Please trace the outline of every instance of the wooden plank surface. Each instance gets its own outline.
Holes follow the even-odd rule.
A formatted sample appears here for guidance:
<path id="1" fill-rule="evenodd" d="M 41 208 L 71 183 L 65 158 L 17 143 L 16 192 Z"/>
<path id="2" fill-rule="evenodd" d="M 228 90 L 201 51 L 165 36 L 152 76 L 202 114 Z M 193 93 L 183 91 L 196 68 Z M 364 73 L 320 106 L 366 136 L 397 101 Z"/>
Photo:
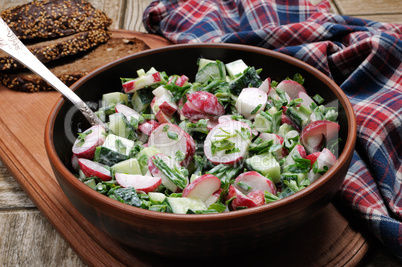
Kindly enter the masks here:
<path id="1" fill-rule="evenodd" d="M 86 266 L 79 257 L 77 252 L 72 249 L 43 215 L 37 210 L 36 206 L 22 189 L 25 185 L 20 186 L 16 181 L 13 174 L 5 167 L 4 163 L 0 161 L 0 226 L 0 266 Z M 373 20 L 394 23 L 402 23 L 401 0 L 331 0 L 334 13 L 350 15 Z M 152 0 L 89 0 L 94 6 L 106 12 L 113 20 L 112 29 L 126 29 L 138 31 L 144 31 L 141 20 L 143 10 Z M 400 262 L 395 257 L 385 250 L 382 245 L 376 242 L 374 248 L 361 266 L 400 266 Z M 29 0 L 0 0 L 0 10 L 23 3 L 29 2 Z M 3 99 L 0 105 L 9 107 L 10 103 Z M 48 168 L 47 162 L 43 161 L 39 163 L 45 167 L 39 173 Z M 43 138 L 39 132 L 32 138 Z M 29 101 L 25 101 L 24 105 L 30 105 Z M 38 149 L 35 145 L 29 149 Z M 12 164 L 13 158 L 7 164 Z M 8 137 L 1 136 L 3 140 Z M 50 174 L 45 171 L 43 175 Z M 56 96 L 51 96 L 54 101 Z M 23 128 L 17 131 L 24 131 Z M 18 110 L 23 112 L 23 108 Z M 313 0 L 316 2 L 321 0 Z M 30 166 L 26 166 L 28 170 Z"/>

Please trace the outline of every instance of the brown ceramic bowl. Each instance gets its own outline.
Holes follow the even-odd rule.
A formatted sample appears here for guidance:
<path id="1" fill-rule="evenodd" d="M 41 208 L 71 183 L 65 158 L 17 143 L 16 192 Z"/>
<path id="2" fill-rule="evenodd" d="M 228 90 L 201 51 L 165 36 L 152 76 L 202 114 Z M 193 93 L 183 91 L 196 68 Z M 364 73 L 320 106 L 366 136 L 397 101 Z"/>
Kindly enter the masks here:
<path id="1" fill-rule="evenodd" d="M 152 66 L 169 74 L 185 74 L 193 80 L 197 69 L 196 61 L 200 57 L 219 60 L 226 62 L 242 59 L 249 65 L 264 69 L 260 75 L 263 78 L 270 77 L 278 82 L 299 72 L 305 79 L 305 86 L 310 94 L 319 93 L 326 101 L 338 105 L 340 130 L 339 135 L 342 139 L 338 161 L 325 175 L 305 189 L 293 195 L 273 203 L 259 207 L 219 214 L 197 215 L 183 215 L 155 212 L 133 207 L 116 201 L 98 193 L 82 183 L 73 175 L 70 160 L 72 155 L 71 151 L 74 133 L 78 132 L 78 128 L 90 127 L 83 117 L 68 101 L 60 99 L 51 112 L 45 130 L 45 143 L 48 156 L 56 177 L 65 194 L 79 212 L 93 224 L 116 240 L 133 248 L 171 257 L 211 257 L 238 253 L 263 246 L 268 249 L 290 231 L 310 219 L 327 205 L 338 190 L 343 181 L 351 161 L 356 137 L 356 123 L 352 107 L 346 96 L 336 84 L 325 75 L 303 62 L 282 54 L 265 49 L 242 45 L 226 44 L 186 44 L 150 50 L 135 54 L 105 65 L 75 83 L 71 88 L 83 99 L 97 104 L 103 93 L 121 90 L 120 77 L 136 77 L 136 70 L 141 68 L 148 69 Z"/>

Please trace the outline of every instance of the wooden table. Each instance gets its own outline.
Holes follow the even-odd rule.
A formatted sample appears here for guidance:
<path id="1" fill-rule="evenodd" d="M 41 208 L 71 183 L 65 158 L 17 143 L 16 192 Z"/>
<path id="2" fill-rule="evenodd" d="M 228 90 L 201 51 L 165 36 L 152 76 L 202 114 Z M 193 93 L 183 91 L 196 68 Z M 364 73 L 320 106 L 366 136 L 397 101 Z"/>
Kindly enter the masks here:
<path id="1" fill-rule="evenodd" d="M 1 161 L 0 164 L 0 266 L 85 266 L 77 255 L 44 217 L 14 179 Z M 332 0 L 332 8 L 334 13 L 393 23 L 402 23 L 402 0 Z M 112 29 L 123 29 L 144 32 L 145 30 L 141 23 L 142 13 L 151 0 L 89 0 L 95 7 L 105 11 L 113 20 Z M 374 241 L 369 252 L 361 264 L 364 266 L 401 266 L 401 263 L 378 242 Z M 0 0 L 0 10 L 27 2 L 26 0 Z M 321 0 L 315 0 L 311 2 L 318 2 Z"/>

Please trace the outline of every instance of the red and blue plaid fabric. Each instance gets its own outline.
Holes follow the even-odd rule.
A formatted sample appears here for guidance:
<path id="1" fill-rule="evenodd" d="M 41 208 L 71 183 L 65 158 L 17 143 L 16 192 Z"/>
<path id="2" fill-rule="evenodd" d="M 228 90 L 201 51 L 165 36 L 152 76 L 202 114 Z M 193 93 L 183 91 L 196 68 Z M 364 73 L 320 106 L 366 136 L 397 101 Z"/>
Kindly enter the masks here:
<path id="1" fill-rule="evenodd" d="M 143 22 L 149 32 L 161 35 L 175 43 L 226 42 L 253 45 L 275 50 L 292 56 L 310 64 L 332 78 L 348 96 L 354 108 L 358 126 L 358 137 L 355 153 L 346 178 L 339 192 L 340 197 L 367 226 L 369 230 L 402 260 L 402 169 L 401 165 L 402 149 L 402 25 L 382 23 L 328 13 L 331 5 L 326 1 L 314 6 L 306 0 L 228 0 L 222 1 L 209 0 L 167 1 L 153 1 L 144 12 Z"/>

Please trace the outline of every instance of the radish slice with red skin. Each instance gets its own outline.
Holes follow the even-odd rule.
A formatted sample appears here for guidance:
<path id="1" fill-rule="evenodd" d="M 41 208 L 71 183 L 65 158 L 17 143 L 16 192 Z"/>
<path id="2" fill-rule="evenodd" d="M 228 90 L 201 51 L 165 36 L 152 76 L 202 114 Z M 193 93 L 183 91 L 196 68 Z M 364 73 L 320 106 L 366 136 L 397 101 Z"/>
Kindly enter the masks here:
<path id="1" fill-rule="evenodd" d="M 140 131 L 149 136 L 154 129 L 156 129 L 159 125 L 159 123 L 157 121 L 153 120 L 148 120 L 138 126 L 140 127 L 138 127 Z"/>
<path id="2" fill-rule="evenodd" d="M 155 117 L 159 124 L 167 123 L 171 123 L 171 121 L 172 117 L 167 116 L 162 110 L 159 110 L 155 115 Z"/>
<path id="3" fill-rule="evenodd" d="M 152 131 L 149 137 L 148 144 L 149 147 L 153 146 L 157 148 L 161 153 L 171 157 L 172 159 L 176 158 L 177 153 L 184 153 L 184 160 L 180 161 L 180 165 L 185 166 L 189 164 L 193 157 L 195 153 L 195 143 L 193 138 L 186 132 L 176 125 L 168 123 L 163 123 L 157 127 L 154 131 Z"/>
<path id="4" fill-rule="evenodd" d="M 299 83 L 293 80 L 282 80 L 277 86 L 277 88 L 282 90 L 288 94 L 291 99 L 297 99 L 298 97 L 298 93 L 301 91 L 306 93 L 306 91 L 304 87 Z"/>
<path id="5" fill-rule="evenodd" d="M 121 113 L 126 117 L 129 122 L 131 121 L 131 118 L 137 119 L 138 120 L 140 116 L 140 115 L 138 112 L 131 108 L 126 105 L 120 103 L 115 105 L 115 110 L 117 113 Z"/>
<path id="6" fill-rule="evenodd" d="M 306 160 L 307 159 L 311 161 L 311 168 L 319 156 L 321 152 L 314 152 L 316 153 L 312 153 L 306 156 Z"/>
<path id="7" fill-rule="evenodd" d="M 234 164 L 239 161 L 243 159 L 247 152 L 248 151 L 248 147 L 251 141 L 251 131 L 250 127 L 246 124 L 242 122 L 231 120 L 233 121 L 226 121 L 215 126 L 208 134 L 205 140 L 204 145 L 204 153 L 208 160 L 215 164 Z M 228 135 L 233 136 L 225 140 L 229 141 L 234 143 L 234 149 L 239 150 L 236 152 L 227 154 L 226 150 L 216 151 L 212 155 L 212 147 L 215 142 L 218 142 L 225 138 L 223 137 Z M 243 132 L 250 137 L 245 139 L 237 132 Z"/>
<path id="8" fill-rule="evenodd" d="M 222 104 L 221 104 L 216 96 L 208 92 L 204 91 L 198 91 L 187 95 L 187 101 L 188 101 L 200 110 L 207 114 L 216 116 L 220 116 L 224 114 L 225 110 Z"/>
<path id="9" fill-rule="evenodd" d="M 229 191 L 227 196 L 227 200 L 233 198 L 233 199 L 230 205 L 233 210 L 235 210 L 240 207 L 245 207 L 250 208 L 258 206 L 258 204 L 252 199 L 243 194 L 242 192 L 237 189 L 232 185 L 229 186 Z"/>
<path id="10" fill-rule="evenodd" d="M 244 194 L 248 195 L 247 194 L 254 191 L 260 191 L 264 192 L 267 191 L 273 194 L 276 194 L 276 189 L 274 183 L 259 173 L 255 171 L 249 171 L 241 174 L 235 179 L 234 184 L 235 187 Z M 244 189 L 240 184 L 240 183 L 243 183 L 251 188 Z"/>
<path id="11" fill-rule="evenodd" d="M 224 116 L 220 116 L 218 119 L 218 123 L 222 123 L 222 122 L 234 120 L 232 119 L 232 115 L 222 115 Z M 254 127 L 252 130 L 251 128 L 253 136 L 257 136 L 259 134 L 258 129 L 257 131 Z"/>
<path id="12" fill-rule="evenodd" d="M 336 158 L 331 151 L 325 148 L 320 152 L 320 153 L 316 160 L 317 168 L 319 170 L 323 170 L 324 168 L 325 167 L 329 169 L 334 165 L 335 165 L 337 159 Z M 322 174 L 318 173 L 314 173 L 314 169 L 311 169 L 308 175 L 308 178 L 310 182 L 314 182 L 322 176 Z"/>
<path id="13" fill-rule="evenodd" d="M 183 75 L 179 76 L 178 76 L 175 82 L 176 85 L 180 87 L 184 86 L 185 84 L 189 79 L 187 76 Z M 172 76 L 169 80 L 168 83 L 168 84 L 172 83 L 173 79 L 174 79 L 176 78 Z"/>
<path id="14" fill-rule="evenodd" d="M 205 203 L 206 207 L 208 207 L 213 204 L 217 202 L 219 199 L 220 195 L 223 190 L 224 189 L 220 188 L 212 194 L 204 203 Z"/>
<path id="15" fill-rule="evenodd" d="M 126 94 L 135 92 L 135 91 L 154 84 L 161 82 L 162 80 L 161 74 L 159 72 L 155 72 L 155 73 L 150 74 L 139 77 L 133 80 L 128 81 L 122 84 L 123 89 Z"/>
<path id="16" fill-rule="evenodd" d="M 270 78 L 266 78 L 263 82 L 258 89 L 259 89 L 264 92 L 268 94 L 271 89 L 271 80 Z"/>
<path id="17" fill-rule="evenodd" d="M 301 91 L 299 91 L 298 94 L 298 98 L 302 99 L 303 100 L 302 104 L 309 108 L 312 103 L 314 103 L 313 99 L 305 92 Z"/>
<path id="18" fill-rule="evenodd" d="M 142 191 L 146 193 L 154 191 L 161 185 L 162 180 L 160 177 L 156 177 L 140 175 L 136 175 L 120 173 L 116 173 L 115 178 L 118 184 L 123 187 L 132 187 L 136 189 L 138 191 Z"/>
<path id="19" fill-rule="evenodd" d="M 193 181 L 184 188 L 182 195 L 184 197 L 198 198 L 200 199 L 205 203 L 209 197 L 210 198 L 220 187 L 221 183 L 220 179 L 215 176 L 211 174 L 204 174 Z"/>
<path id="20" fill-rule="evenodd" d="M 255 191 L 253 191 L 247 194 L 246 196 L 254 202 L 257 206 L 261 206 L 265 204 L 265 193 L 263 191 L 257 190 Z"/>
<path id="21" fill-rule="evenodd" d="M 103 144 L 106 138 L 106 131 L 104 127 L 100 125 L 94 125 L 82 133 L 86 135 L 83 142 L 82 139 L 78 138 L 77 139 L 74 143 L 72 149 L 73 154 L 74 154 L 79 158 L 85 158 L 90 159 L 94 157 L 95 150 L 97 146 L 99 146 Z"/>
<path id="22" fill-rule="evenodd" d="M 84 174 L 88 177 L 95 176 L 103 180 L 104 181 L 109 181 L 112 179 L 111 175 L 110 170 L 105 167 L 107 165 L 100 164 L 102 163 L 95 162 L 91 160 L 82 158 L 79 158 L 78 161 L 80 168 Z"/>
<path id="23" fill-rule="evenodd" d="M 197 122 L 201 119 L 206 119 L 208 118 L 208 114 L 207 114 L 192 104 L 191 102 L 187 101 L 183 106 L 181 110 L 181 114 L 185 117 L 189 119 L 192 123 L 196 123 Z"/>
<path id="24" fill-rule="evenodd" d="M 159 153 L 149 158 L 147 163 L 149 170 L 153 177 L 157 177 L 161 178 L 161 183 L 168 189 L 173 192 L 179 192 L 181 191 L 179 187 L 175 184 L 161 171 L 159 169 L 153 162 L 153 160 L 157 157 L 161 158 L 166 164 L 168 166 L 171 168 L 178 167 L 178 163 L 174 160 L 166 155 L 161 153 Z"/>
<path id="25" fill-rule="evenodd" d="M 300 135 L 300 142 L 305 148 L 308 154 L 321 151 L 324 141 L 324 137 L 327 142 L 331 140 L 337 136 L 340 128 L 339 124 L 331 121 L 325 120 L 318 120 L 309 123 L 302 131 Z"/>

